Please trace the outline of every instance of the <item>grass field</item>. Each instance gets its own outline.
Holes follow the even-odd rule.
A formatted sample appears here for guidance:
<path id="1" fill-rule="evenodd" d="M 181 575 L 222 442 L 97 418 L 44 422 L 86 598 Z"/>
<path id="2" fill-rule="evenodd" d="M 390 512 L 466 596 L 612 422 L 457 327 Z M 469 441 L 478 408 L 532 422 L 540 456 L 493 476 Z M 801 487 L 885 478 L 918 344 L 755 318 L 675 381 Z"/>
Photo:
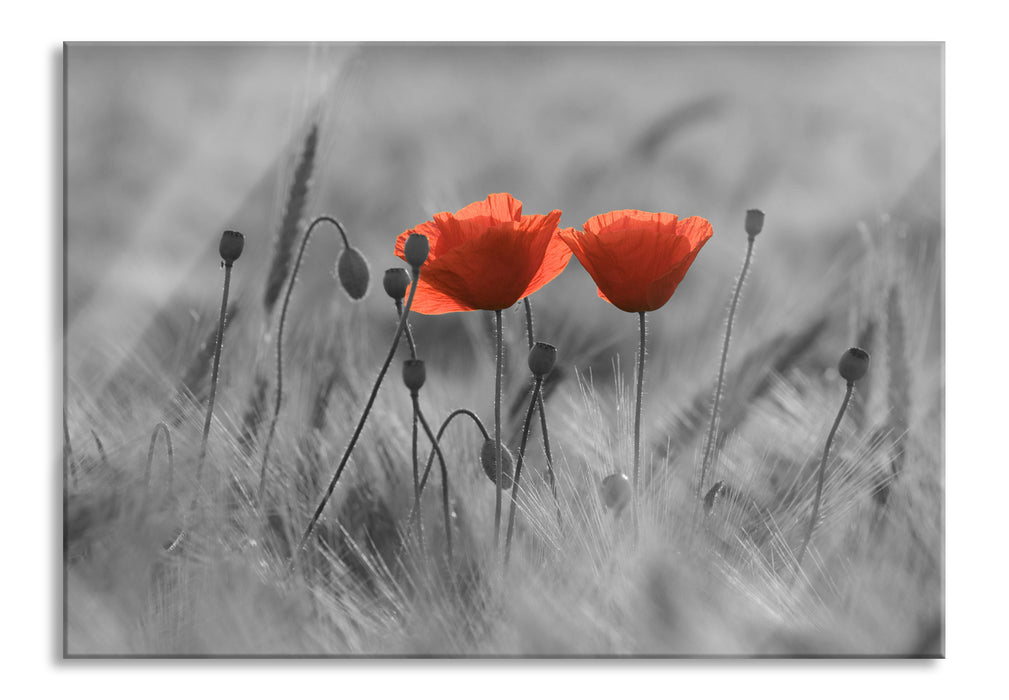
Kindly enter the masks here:
<path id="1" fill-rule="evenodd" d="M 943 289 L 941 51 L 937 45 L 734 46 L 380 46 L 113 47 L 73 45 L 68 49 L 68 167 L 66 425 L 70 449 L 64 515 L 67 655 L 942 655 L 944 642 Z M 424 553 L 403 532 L 412 503 L 410 397 L 394 366 L 299 569 L 287 576 L 288 558 L 339 461 L 396 328 L 396 311 L 380 285 L 398 234 L 431 217 L 505 190 L 524 201 L 526 214 L 563 209 L 562 227 L 612 209 L 633 208 L 706 217 L 716 232 L 669 303 L 649 316 L 640 533 L 601 502 L 599 485 L 608 474 L 631 471 L 637 319 L 604 302 L 578 261 L 532 298 L 537 336 L 560 350 L 545 404 L 559 489 L 559 521 L 547 482 L 540 431 L 530 439 L 512 559 L 505 569 L 493 545 L 494 487 L 479 467 L 480 436 L 469 423 L 454 422 L 441 442 L 452 484 L 454 558 L 447 564 L 437 464 L 423 504 Z M 351 302 L 332 274 L 340 248 L 329 229 L 315 233 L 293 294 L 284 339 L 284 389 L 263 504 L 252 506 L 273 399 L 278 308 L 263 303 L 279 232 L 311 124 L 319 129 L 302 216 L 336 215 L 371 264 L 371 288 L 363 301 Z M 461 406 L 493 423 L 494 357 L 493 313 L 410 316 L 419 354 L 428 364 L 420 405 L 433 425 Z M 711 409 L 729 298 L 746 246 L 742 216 L 752 206 L 767 213 L 735 322 L 722 405 L 716 474 L 728 487 L 709 515 L 700 514 L 693 493 Z M 233 270 L 233 319 L 227 328 L 202 497 L 191 510 L 221 285 L 217 241 L 226 227 L 245 232 L 247 248 Z M 820 520 L 801 571 L 794 556 L 807 526 L 821 452 L 846 387 L 835 369 L 842 351 L 857 344 L 873 356 L 831 449 Z M 522 304 L 505 313 L 504 435 L 515 453 L 529 386 Z M 152 432 L 160 421 L 169 429 L 174 469 L 170 480 L 162 433 L 145 483 Z"/>

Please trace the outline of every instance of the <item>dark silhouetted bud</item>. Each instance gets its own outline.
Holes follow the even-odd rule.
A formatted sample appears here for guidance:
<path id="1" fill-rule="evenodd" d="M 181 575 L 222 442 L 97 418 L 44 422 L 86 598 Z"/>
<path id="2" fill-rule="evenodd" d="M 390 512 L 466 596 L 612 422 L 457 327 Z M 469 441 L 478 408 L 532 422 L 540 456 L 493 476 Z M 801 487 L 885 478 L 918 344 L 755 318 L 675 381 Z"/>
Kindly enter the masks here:
<path id="1" fill-rule="evenodd" d="M 629 477 L 622 473 L 616 473 L 608 476 L 603 479 L 600 490 L 603 502 L 606 507 L 620 512 L 630 502 L 631 494 L 631 487 Z"/>
<path id="2" fill-rule="evenodd" d="M 485 440 L 481 449 L 480 459 L 482 467 L 491 482 L 496 483 L 496 442 L 492 439 Z M 506 445 L 501 444 L 502 468 L 502 488 L 506 490 L 510 489 L 512 485 L 513 467 L 513 459 L 511 454 Z"/>
<path id="3" fill-rule="evenodd" d="M 426 373 L 424 361 L 419 359 L 409 359 L 404 361 L 403 370 L 403 379 L 405 384 L 410 391 L 414 393 L 419 391 L 425 383 L 426 377 Z"/>
<path id="4" fill-rule="evenodd" d="M 337 268 L 337 274 L 342 286 L 350 297 L 355 300 L 363 298 L 367 292 L 370 278 L 368 263 L 361 253 L 353 247 L 346 247 L 339 258 Z"/>
<path id="5" fill-rule="evenodd" d="M 410 234 L 404 246 L 404 253 L 406 261 L 414 268 L 419 268 L 427 259 L 430 251 L 428 239 L 423 234 Z"/>
<path id="6" fill-rule="evenodd" d="M 557 350 L 556 346 L 541 342 L 536 342 L 530 351 L 528 357 L 528 366 L 534 376 L 541 377 L 546 376 L 553 368 L 556 360 Z"/>
<path id="7" fill-rule="evenodd" d="M 847 382 L 852 383 L 862 378 L 865 374 L 869 365 L 869 355 L 866 351 L 859 348 L 854 347 L 849 349 L 843 354 L 838 366 L 838 370 L 840 374 Z"/>
<path id="8" fill-rule="evenodd" d="M 219 252 L 222 259 L 228 264 L 232 263 L 240 257 L 244 247 L 244 235 L 236 231 L 227 230 L 222 233 L 219 248 Z"/>
<path id="9" fill-rule="evenodd" d="M 703 508 L 705 514 L 709 514 L 716 503 L 721 497 L 726 490 L 726 486 L 725 482 L 720 480 L 713 485 L 704 497 Z"/>
<path id="10" fill-rule="evenodd" d="M 748 235 L 752 237 L 761 233 L 765 218 L 765 214 L 761 210 L 755 209 L 751 209 L 746 212 L 745 225 L 745 230 Z"/>
<path id="11" fill-rule="evenodd" d="M 403 268 L 389 268 L 385 273 L 383 280 L 383 284 L 385 291 L 393 300 L 398 301 L 403 299 L 409 287 L 411 280 L 409 272 Z"/>

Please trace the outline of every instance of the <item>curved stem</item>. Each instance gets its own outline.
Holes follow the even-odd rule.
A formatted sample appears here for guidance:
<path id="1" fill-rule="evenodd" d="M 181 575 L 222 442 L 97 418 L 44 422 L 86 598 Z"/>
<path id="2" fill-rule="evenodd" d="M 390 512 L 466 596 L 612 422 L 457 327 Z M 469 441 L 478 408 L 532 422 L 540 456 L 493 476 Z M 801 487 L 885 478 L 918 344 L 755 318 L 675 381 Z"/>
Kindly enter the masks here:
<path id="1" fill-rule="evenodd" d="M 495 310 L 496 338 L 495 398 L 494 402 L 495 422 L 495 469 L 496 473 L 495 486 L 495 520 L 494 540 L 496 548 L 500 546 L 500 534 L 502 499 L 502 461 L 501 438 L 501 392 L 503 365 L 502 310 Z"/>
<path id="2" fill-rule="evenodd" d="M 433 464 L 434 456 L 439 449 L 437 446 L 451 421 L 458 415 L 466 415 L 473 418 L 485 441 L 490 439 L 489 435 L 482 422 L 476 414 L 467 409 L 456 409 L 444 420 L 439 429 L 436 438 L 432 438 L 433 445 L 420 481 L 420 490 L 422 495 Z"/>
<path id="3" fill-rule="evenodd" d="M 818 516 L 825 476 L 826 465 L 831 445 L 844 413 L 852 395 L 854 384 L 848 381 L 843 401 L 827 438 L 818 473 L 817 484 L 812 511 L 807 531 L 797 557 L 797 565 L 801 567 L 805 553 L 812 536 Z"/>
<path id="4" fill-rule="evenodd" d="M 276 361 L 276 380 L 274 410 L 264 446 L 257 496 L 257 502 L 261 503 L 264 494 L 266 473 L 272 441 L 275 433 L 282 401 L 282 383 L 283 379 L 282 362 L 282 353 L 284 328 L 290 301 L 306 248 L 314 228 L 320 223 L 325 222 L 335 225 L 339 232 L 346 248 L 350 246 L 345 232 L 341 224 L 334 218 L 325 215 L 316 218 L 308 227 L 300 245 L 298 255 L 290 277 L 281 311 L 278 327 Z"/>
<path id="5" fill-rule="evenodd" d="M 384 363 L 377 377 L 371 393 L 350 441 L 322 499 L 316 509 L 297 547 L 292 554 L 289 571 L 293 569 L 299 554 L 305 545 L 331 496 L 339 479 L 343 472 L 366 422 L 367 418 L 374 403 L 385 375 L 391 363 L 403 333 L 416 290 L 418 284 L 414 283 L 411 287 L 410 293 L 403 313 L 400 318 L 396 333 Z M 420 268 L 414 268 L 413 273 L 414 280 L 419 280 Z"/>
<path id="6" fill-rule="evenodd" d="M 453 559 L 453 551 L 451 525 L 451 512 L 449 479 L 445 460 L 437 439 L 434 435 L 418 403 L 417 414 L 426 434 L 432 443 L 432 451 L 437 454 L 440 466 L 442 485 L 443 515 L 446 534 L 446 541 L 449 564 Z M 419 516 L 419 499 L 416 512 Z M 423 483 L 419 489 L 423 491 Z"/>
<path id="7" fill-rule="evenodd" d="M 169 492 L 170 494 L 174 470 L 174 451 L 170 432 L 167 424 L 163 422 L 159 422 L 155 427 L 152 433 L 144 476 L 144 496 L 142 508 L 145 511 L 149 501 L 150 483 L 151 472 L 154 452 L 159 434 L 164 433 L 169 463 L 168 467 L 169 481 Z"/>
<path id="8" fill-rule="evenodd" d="M 746 255 L 743 266 L 736 284 L 730 307 L 723 344 L 719 371 L 710 423 L 707 433 L 700 477 L 696 489 L 696 497 L 700 499 L 710 461 L 714 460 L 717 451 L 715 447 L 716 442 L 715 435 L 719 405 L 723 387 L 727 358 L 735 312 L 740 298 L 742 286 L 750 264 L 754 244 L 755 236 L 749 236 Z"/>
<path id="9" fill-rule="evenodd" d="M 506 538 L 505 555 L 505 565 L 509 562 L 511 544 L 517 508 L 518 493 L 521 471 L 524 459 L 524 454 L 533 413 L 537 405 L 537 399 L 539 398 L 542 381 L 542 377 L 536 377 L 533 392 L 526 415 L 522 433 L 512 488 L 510 512 Z"/>
<path id="10" fill-rule="evenodd" d="M 207 411 L 202 435 L 201 446 L 197 463 L 196 478 L 197 492 L 201 483 L 216 394 L 218 381 L 221 354 L 223 346 L 223 337 L 225 329 L 227 302 L 229 294 L 231 274 L 233 262 L 228 260 L 225 264 L 225 274 L 218 328 L 215 344 L 215 351 L 211 379 L 210 392 Z"/>

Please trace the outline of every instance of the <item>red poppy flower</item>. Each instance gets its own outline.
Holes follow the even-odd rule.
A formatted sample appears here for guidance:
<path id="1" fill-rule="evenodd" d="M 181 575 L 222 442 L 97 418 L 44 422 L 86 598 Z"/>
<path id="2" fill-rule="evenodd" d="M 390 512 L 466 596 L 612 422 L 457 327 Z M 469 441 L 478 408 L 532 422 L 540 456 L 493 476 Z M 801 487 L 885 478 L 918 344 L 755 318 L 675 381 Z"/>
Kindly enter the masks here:
<path id="1" fill-rule="evenodd" d="M 411 233 L 427 235 L 430 249 L 411 308 L 419 313 L 433 315 L 460 311 L 505 309 L 538 290 L 562 272 L 570 259 L 571 251 L 559 237 L 558 225 L 562 211 L 555 210 L 546 215 L 521 215 L 522 203 L 506 193 L 490 194 L 485 201 L 475 202 L 454 213 L 444 212 L 435 215 L 433 219 L 403 233 L 396 240 L 395 254 L 404 259 L 404 245 Z"/>
<path id="2" fill-rule="evenodd" d="M 633 312 L 653 311 L 663 306 L 673 294 L 703 245 L 712 235 L 711 223 L 701 217 L 692 217 L 680 220 L 675 215 L 634 210 L 620 210 L 590 218 L 584 225 L 584 232 L 569 229 L 558 232 L 597 284 L 599 296 L 624 311 Z"/>

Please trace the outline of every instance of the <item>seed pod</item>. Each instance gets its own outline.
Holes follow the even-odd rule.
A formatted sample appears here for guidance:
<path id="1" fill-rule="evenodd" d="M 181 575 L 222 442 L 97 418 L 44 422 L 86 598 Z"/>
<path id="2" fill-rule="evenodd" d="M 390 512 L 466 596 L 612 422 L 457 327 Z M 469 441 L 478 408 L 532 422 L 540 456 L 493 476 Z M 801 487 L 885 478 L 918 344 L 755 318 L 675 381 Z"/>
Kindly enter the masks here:
<path id="1" fill-rule="evenodd" d="M 495 441 L 491 439 L 486 439 L 482 447 L 480 457 L 482 468 L 493 484 L 496 483 L 496 445 Z M 506 490 L 510 489 L 512 485 L 513 467 L 513 459 L 511 454 L 506 445 L 501 444 L 502 468 L 502 489 Z"/>
<path id="2" fill-rule="evenodd" d="M 226 263 L 230 264 L 237 260 L 243 251 L 244 245 L 244 235 L 236 231 L 226 230 L 222 234 L 219 246 L 219 252 L 221 257 Z"/>
<path id="3" fill-rule="evenodd" d="M 541 342 L 536 342 L 530 351 L 528 357 L 528 366 L 535 377 L 545 377 L 553 368 L 556 360 L 557 348 L 553 345 Z"/>
<path id="4" fill-rule="evenodd" d="M 364 297 L 368 289 L 370 274 L 367 261 L 357 249 L 348 246 L 344 250 L 339 259 L 337 267 L 338 276 L 342 285 L 349 296 L 353 299 L 358 300 Z"/>
<path id="5" fill-rule="evenodd" d="M 404 246 L 404 255 L 407 262 L 415 269 L 420 267 L 427 260 L 430 250 L 428 239 L 423 234 L 410 234 Z"/>
<path id="6" fill-rule="evenodd" d="M 391 297 L 394 301 L 399 301 L 403 299 L 409 287 L 411 280 L 409 272 L 405 269 L 400 267 L 386 270 L 383 280 L 383 286 L 387 295 Z"/>
<path id="7" fill-rule="evenodd" d="M 403 368 L 403 382 L 412 393 L 418 392 L 424 384 L 426 379 L 426 371 L 424 361 L 419 359 L 409 359 L 404 361 Z"/>
<path id="8" fill-rule="evenodd" d="M 757 209 L 751 209 L 746 212 L 745 223 L 745 231 L 751 238 L 761 233 L 765 217 L 764 212 Z"/>
<path id="9" fill-rule="evenodd" d="M 839 362 L 838 369 L 839 373 L 847 382 L 852 383 L 862 378 L 865 374 L 869 365 L 869 355 L 866 351 L 856 347 L 848 349 L 842 356 Z"/>
<path id="10" fill-rule="evenodd" d="M 631 494 L 631 489 L 629 477 L 622 473 L 616 473 L 608 476 L 603 479 L 600 490 L 604 505 L 608 508 L 614 509 L 619 513 L 630 502 Z"/>

